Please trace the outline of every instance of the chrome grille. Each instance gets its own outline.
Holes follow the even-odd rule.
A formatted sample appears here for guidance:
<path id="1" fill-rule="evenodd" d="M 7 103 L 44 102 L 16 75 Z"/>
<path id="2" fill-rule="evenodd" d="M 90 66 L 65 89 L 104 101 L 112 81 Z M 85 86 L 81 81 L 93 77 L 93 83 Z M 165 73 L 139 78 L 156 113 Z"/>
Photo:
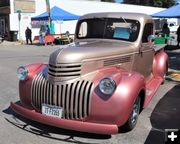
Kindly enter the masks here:
<path id="1" fill-rule="evenodd" d="M 74 65 L 60 64 L 55 65 L 49 64 L 49 65 L 48 69 L 49 68 L 48 74 L 51 76 L 59 78 L 62 77 L 76 77 L 80 76 L 81 72 L 81 65 L 79 64 Z"/>
<path id="2" fill-rule="evenodd" d="M 131 56 L 122 56 L 124 57 L 119 57 L 105 60 L 104 62 L 104 66 L 108 66 L 122 63 L 130 62 L 131 60 Z"/>
<path id="3" fill-rule="evenodd" d="M 32 105 L 36 108 L 40 110 L 43 103 L 47 104 L 52 105 L 63 107 L 64 112 L 63 114 L 63 118 L 68 119 L 80 119 L 88 116 L 90 112 L 91 95 L 93 88 L 93 83 L 88 81 L 83 80 L 77 81 L 73 83 L 57 85 L 54 85 L 50 83 L 44 78 L 42 74 L 39 74 L 33 79 L 31 91 L 31 95 Z"/>

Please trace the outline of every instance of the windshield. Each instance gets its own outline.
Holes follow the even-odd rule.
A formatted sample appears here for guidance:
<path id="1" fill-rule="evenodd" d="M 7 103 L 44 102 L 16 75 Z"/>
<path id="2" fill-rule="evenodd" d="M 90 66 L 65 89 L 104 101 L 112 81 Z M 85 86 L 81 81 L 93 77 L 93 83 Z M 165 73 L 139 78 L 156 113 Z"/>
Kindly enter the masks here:
<path id="1" fill-rule="evenodd" d="M 85 19 L 78 22 L 77 29 L 77 38 L 82 39 L 86 38 L 90 38 L 109 39 L 118 39 L 133 42 L 134 40 L 135 42 L 137 38 L 139 33 L 140 25 L 139 21 L 135 20 L 126 19 L 122 18 L 95 18 L 91 19 Z"/>

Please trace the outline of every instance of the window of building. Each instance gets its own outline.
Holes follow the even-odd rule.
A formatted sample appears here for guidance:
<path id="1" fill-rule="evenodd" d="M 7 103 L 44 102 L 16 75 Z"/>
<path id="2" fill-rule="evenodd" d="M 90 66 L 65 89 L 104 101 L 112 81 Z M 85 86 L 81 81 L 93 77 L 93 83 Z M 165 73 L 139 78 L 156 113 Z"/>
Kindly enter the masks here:
<path id="1" fill-rule="evenodd" d="M 8 0 L 0 0 L 0 7 L 10 6 L 8 5 L 10 5 L 10 1 Z"/>

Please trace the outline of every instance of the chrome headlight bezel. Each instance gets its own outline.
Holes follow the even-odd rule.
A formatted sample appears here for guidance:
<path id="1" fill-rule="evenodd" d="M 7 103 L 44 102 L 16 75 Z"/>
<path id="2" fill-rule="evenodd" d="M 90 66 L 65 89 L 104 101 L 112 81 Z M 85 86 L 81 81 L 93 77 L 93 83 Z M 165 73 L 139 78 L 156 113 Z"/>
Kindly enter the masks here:
<path id="1" fill-rule="evenodd" d="M 17 75 L 19 80 L 23 81 L 27 79 L 28 77 L 28 73 L 29 73 L 27 68 L 23 66 L 20 66 L 17 70 Z"/>
<path id="2" fill-rule="evenodd" d="M 114 92 L 116 88 L 116 84 L 114 80 L 110 77 L 106 77 L 104 78 L 100 81 L 98 87 L 99 85 L 99 89 L 102 94 L 107 95 L 112 95 Z"/>

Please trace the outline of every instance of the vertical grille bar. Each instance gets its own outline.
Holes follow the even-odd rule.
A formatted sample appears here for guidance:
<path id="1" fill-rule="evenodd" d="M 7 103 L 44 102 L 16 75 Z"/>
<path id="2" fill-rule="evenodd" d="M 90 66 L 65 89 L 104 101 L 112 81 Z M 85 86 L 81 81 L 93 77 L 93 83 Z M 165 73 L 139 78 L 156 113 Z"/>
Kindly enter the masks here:
<path id="1" fill-rule="evenodd" d="M 44 98 L 45 102 L 43 103 L 47 103 L 48 101 L 48 93 L 49 83 L 47 81 L 45 89 L 44 92 L 45 90 L 45 96 L 44 94 L 45 97 Z"/>
<path id="2" fill-rule="evenodd" d="M 78 108 L 79 118 L 82 118 L 82 113 L 83 105 L 83 101 L 84 93 L 83 93 L 85 85 L 86 85 L 85 81 L 83 81 L 81 85 L 81 88 L 79 96 L 79 107 Z"/>
<path id="3" fill-rule="evenodd" d="M 53 95 L 54 91 L 53 86 L 51 83 L 50 86 L 51 84 L 50 89 L 51 87 L 50 92 L 50 105 L 53 105 Z"/>
<path id="4" fill-rule="evenodd" d="M 93 83 L 91 83 L 87 94 L 88 96 L 87 101 L 88 99 L 87 104 L 88 102 L 88 108 L 87 106 L 88 110 L 87 108 L 87 114 L 89 114 L 90 113 L 91 105 L 90 106 L 91 102 L 91 98 L 90 97 L 93 91 Z"/>
<path id="5" fill-rule="evenodd" d="M 47 85 L 46 94 L 46 102 L 48 105 L 49 97 L 49 93 L 50 83 L 48 81 Z"/>
<path id="6" fill-rule="evenodd" d="M 57 85 L 57 94 L 56 92 L 57 96 L 57 100 L 56 98 L 57 102 L 56 100 L 56 105 L 59 105 L 59 98 L 60 100 L 59 93 L 59 85 Z"/>
<path id="7" fill-rule="evenodd" d="M 64 113 L 66 118 L 67 118 L 68 108 L 66 104 L 67 104 L 67 95 L 68 97 L 67 92 L 68 88 L 68 84 L 66 84 L 65 87 L 65 91 L 64 102 L 64 106 L 63 106 L 65 109 L 65 113 Z"/>
<path id="8" fill-rule="evenodd" d="M 69 102 L 71 99 L 71 90 L 70 92 L 71 85 L 67 85 L 66 88 L 67 89 L 66 94 L 66 118 L 69 119 L 70 117 L 69 112 L 70 114 L 70 108 L 69 110 L 70 105 L 69 107 Z"/>
<path id="9" fill-rule="evenodd" d="M 41 108 L 42 102 L 42 96 L 43 82 L 43 77 L 41 73 L 40 83 L 39 88 L 40 86 L 39 90 L 40 88 L 39 93 L 40 91 L 39 96 L 39 108 Z"/>
<path id="10" fill-rule="evenodd" d="M 61 90 L 62 92 L 61 86 L 58 85 L 58 91 L 59 89 L 58 94 L 58 106 L 61 106 L 61 99 L 62 101 L 61 96 Z"/>
<path id="11" fill-rule="evenodd" d="M 64 108 L 64 112 L 63 115 L 64 113 L 63 117 L 65 117 L 66 110 L 65 103 L 65 95 L 66 85 L 61 85 L 63 86 L 62 91 L 62 97 L 61 95 L 62 99 L 62 107 Z"/>
<path id="12" fill-rule="evenodd" d="M 62 107 L 63 105 L 63 89 L 64 87 L 65 86 L 61 85 L 61 94 L 60 92 L 61 96 L 60 98 L 61 100 L 60 106 Z"/>
<path id="13" fill-rule="evenodd" d="M 52 103 L 52 84 L 49 83 L 49 87 L 50 85 L 49 90 L 49 94 L 48 99 L 49 97 L 48 104 L 51 105 Z"/>
<path id="14" fill-rule="evenodd" d="M 72 84 L 71 98 L 70 103 L 70 110 L 72 120 L 74 117 L 74 113 L 75 113 L 74 109 L 75 105 L 74 107 L 75 99 L 75 95 L 74 97 L 75 93 L 76 84 Z"/>
<path id="15" fill-rule="evenodd" d="M 32 103 L 35 103 L 35 93 L 34 95 L 35 89 L 35 84 L 36 86 L 35 82 L 36 84 L 36 79 L 35 77 L 32 81 L 31 93 L 31 97 Z"/>
<path id="16" fill-rule="evenodd" d="M 40 78 L 41 78 L 39 74 L 38 76 L 36 86 L 37 87 L 36 92 L 36 99 L 35 97 L 36 101 L 36 104 L 35 102 L 36 107 L 40 108 L 38 107 L 39 105 L 39 90 L 38 92 L 40 83 Z"/>
<path id="17" fill-rule="evenodd" d="M 87 104 L 86 101 L 87 97 L 86 99 L 87 95 L 86 91 L 88 83 L 86 80 L 85 85 L 83 90 L 82 103 L 82 109 L 80 109 L 82 114 L 82 117 L 86 117 L 84 116 L 88 114 L 84 112 L 86 112 L 86 107 L 88 106 L 88 102 Z"/>
<path id="18" fill-rule="evenodd" d="M 77 83 L 77 89 L 75 95 L 75 101 L 74 105 L 76 107 L 74 108 L 75 114 L 75 118 L 78 119 L 78 109 L 79 99 L 78 94 L 79 96 L 80 87 L 82 82 L 78 82 L 80 83 Z M 79 91 L 78 92 L 78 90 L 79 90 Z"/>
<path id="19" fill-rule="evenodd" d="M 47 82 L 46 84 L 45 79 L 43 79 L 43 83 L 42 94 L 42 104 L 45 103 L 45 93 Z"/>
<path id="20" fill-rule="evenodd" d="M 84 111 L 84 116 L 86 117 L 88 113 L 89 102 L 89 98 L 88 95 L 90 94 L 88 94 L 91 84 L 92 83 L 87 83 L 87 88 L 85 89 L 84 100 L 84 106 L 85 104 Z"/>
<path id="21" fill-rule="evenodd" d="M 34 88 L 35 86 L 34 93 L 35 97 L 34 98 L 35 103 L 34 104 L 36 107 L 37 103 L 36 105 L 37 101 L 36 96 L 37 96 L 37 92 L 38 80 L 39 77 L 37 75 L 37 78 L 34 84 L 35 85 Z"/>
<path id="22" fill-rule="evenodd" d="M 57 97 L 58 99 L 57 94 L 57 85 L 53 85 L 53 105 L 57 105 Z"/>

